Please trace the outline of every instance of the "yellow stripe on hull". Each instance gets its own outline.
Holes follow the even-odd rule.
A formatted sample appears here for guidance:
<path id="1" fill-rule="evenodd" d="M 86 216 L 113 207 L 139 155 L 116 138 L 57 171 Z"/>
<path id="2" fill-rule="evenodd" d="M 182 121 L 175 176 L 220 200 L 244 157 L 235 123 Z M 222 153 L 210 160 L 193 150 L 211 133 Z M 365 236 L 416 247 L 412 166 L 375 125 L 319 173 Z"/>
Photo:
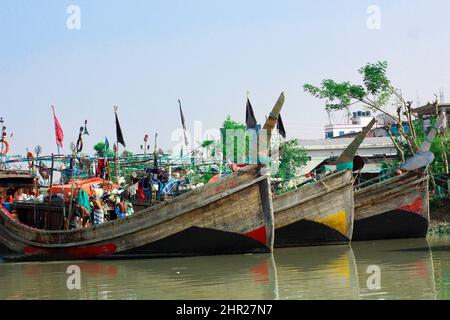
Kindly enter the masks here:
<path id="1" fill-rule="evenodd" d="M 312 219 L 308 219 L 308 220 L 323 224 L 341 233 L 342 235 L 347 236 L 348 229 L 347 218 L 347 212 L 344 210 L 334 214 L 330 215 L 324 218 Z"/>

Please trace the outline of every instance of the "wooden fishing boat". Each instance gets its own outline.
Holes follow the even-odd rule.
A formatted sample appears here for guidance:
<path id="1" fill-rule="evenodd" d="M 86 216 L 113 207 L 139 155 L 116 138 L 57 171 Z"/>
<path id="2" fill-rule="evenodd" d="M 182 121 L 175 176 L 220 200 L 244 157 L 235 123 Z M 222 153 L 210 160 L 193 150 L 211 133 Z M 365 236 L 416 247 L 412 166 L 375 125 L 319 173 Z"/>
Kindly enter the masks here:
<path id="1" fill-rule="evenodd" d="M 165 202 L 146 209 L 124 219 L 107 222 L 101 225 L 65 231 L 57 231 L 41 230 L 29 227 L 12 218 L 2 206 L 0 212 L 0 242 L 17 255 L 5 258 L 11 260 L 64 260 L 102 258 L 118 258 L 172 256 L 207 255 L 260 252 L 271 252 L 273 245 L 273 210 L 271 200 L 271 192 L 268 177 L 262 174 L 260 165 L 253 165 L 242 169 L 214 183 L 197 189 Z"/>
<path id="2" fill-rule="evenodd" d="M 343 152 L 336 162 L 337 172 L 311 184 L 306 185 L 275 197 L 274 202 L 275 228 L 275 247 L 281 247 L 348 243 L 352 240 L 354 213 L 353 186 L 353 159 L 359 146 L 375 123 L 375 118 L 357 136 Z"/>
<path id="3" fill-rule="evenodd" d="M 353 177 L 351 169 L 335 173 L 317 182 L 303 186 L 297 189 L 275 197 L 274 202 L 275 228 L 275 247 L 284 247 L 293 246 L 347 243 L 351 240 L 353 227 Z"/>
<path id="4" fill-rule="evenodd" d="M 388 179 L 359 189 L 357 185 L 354 196 L 355 206 L 355 216 L 353 240 L 357 241 L 387 239 L 414 238 L 426 237 L 429 224 L 429 203 L 428 180 L 427 174 L 422 170 L 418 170 L 393 177 Z"/>
<path id="5" fill-rule="evenodd" d="M 434 127 L 430 131 L 414 157 L 399 166 L 401 173 L 380 181 L 376 178 L 370 181 L 363 182 L 355 187 L 355 219 L 353 239 L 357 241 L 386 239 L 419 238 L 426 237 L 430 220 L 428 178 L 425 167 L 431 163 L 426 161 L 420 165 L 410 166 L 417 159 L 420 163 L 423 159 L 427 160 L 428 156 L 422 157 L 429 152 L 432 142 L 439 129 L 443 126 L 445 117 L 439 116 Z M 433 155 L 430 160 L 434 159 Z"/>

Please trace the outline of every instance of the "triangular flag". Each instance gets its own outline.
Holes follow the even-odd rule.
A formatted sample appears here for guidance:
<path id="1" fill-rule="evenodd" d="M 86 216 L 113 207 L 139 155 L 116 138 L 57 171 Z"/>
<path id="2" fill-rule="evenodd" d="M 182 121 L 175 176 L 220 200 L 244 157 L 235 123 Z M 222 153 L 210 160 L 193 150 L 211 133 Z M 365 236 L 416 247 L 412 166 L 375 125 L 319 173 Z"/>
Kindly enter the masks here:
<path id="1" fill-rule="evenodd" d="M 283 138 L 286 138 L 286 133 L 282 119 L 281 114 L 280 114 L 278 119 L 277 126 L 279 133 Z"/>
<path id="2" fill-rule="evenodd" d="M 181 105 L 181 101 L 178 98 L 180 113 L 180 115 L 183 129 L 185 144 L 187 147 L 188 143 L 186 132 L 186 127 L 185 120 Z"/>
<path id="3" fill-rule="evenodd" d="M 54 107 L 52 104 L 52 108 L 54 120 L 55 129 L 56 143 L 59 151 L 59 148 L 63 148 L 63 144 L 64 134 L 61 126 L 56 116 Z"/>
<path id="4" fill-rule="evenodd" d="M 257 124 L 257 121 L 251 104 L 249 98 L 247 98 L 246 111 L 246 123 L 247 129 L 255 129 Z"/>
<path id="5" fill-rule="evenodd" d="M 106 136 L 105 138 L 105 144 L 104 142 L 105 146 L 105 151 L 108 151 L 110 147 L 109 141 L 108 140 Z"/>
<path id="6" fill-rule="evenodd" d="M 117 142 L 123 145 L 123 147 L 126 147 L 122 132 L 119 121 L 117 114 L 117 110 L 115 113 L 116 126 L 116 130 Z"/>

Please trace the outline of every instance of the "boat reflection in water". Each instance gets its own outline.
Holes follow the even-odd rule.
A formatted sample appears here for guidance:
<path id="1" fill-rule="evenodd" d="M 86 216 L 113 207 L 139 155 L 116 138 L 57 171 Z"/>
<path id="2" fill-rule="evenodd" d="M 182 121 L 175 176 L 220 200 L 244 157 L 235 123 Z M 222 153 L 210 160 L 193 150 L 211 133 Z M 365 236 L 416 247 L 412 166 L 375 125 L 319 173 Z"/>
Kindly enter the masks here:
<path id="1" fill-rule="evenodd" d="M 291 248 L 282 250 L 276 250 L 274 254 L 277 267 L 277 276 L 279 291 L 280 299 L 356 299 L 359 294 L 359 288 L 355 262 L 352 250 L 350 246 L 325 246 L 323 247 L 313 247 Z"/>
<path id="2" fill-rule="evenodd" d="M 436 293 L 432 250 L 426 239 L 404 239 L 402 240 L 391 240 L 360 242 L 354 242 L 352 246 L 355 256 L 357 264 L 360 287 L 360 299 L 436 299 Z M 376 273 L 380 275 L 379 288 L 376 288 L 377 284 L 374 278 Z"/>
<path id="3" fill-rule="evenodd" d="M 227 299 L 231 298 L 240 299 L 275 299 L 273 255 L 269 254 L 257 254 L 255 255 L 217 256 L 185 258 L 138 260 L 125 260 L 91 261 L 47 263 L 0 263 L 0 299 Z M 80 267 L 81 273 L 81 290 L 68 290 L 66 283 L 70 275 L 65 272 L 70 265 L 76 265 Z"/>
<path id="4" fill-rule="evenodd" d="M 277 249 L 273 254 L 266 254 L 139 260 L 120 260 L 38 263 L 0 263 L 0 299 L 221 299 L 250 299 L 254 300 L 291 299 L 442 299 L 449 298 L 450 251 L 450 241 L 446 240 L 442 243 L 431 242 L 433 254 L 427 241 L 411 239 L 352 243 L 352 246 L 332 246 Z M 81 270 L 81 290 L 69 290 L 66 285 L 69 276 L 66 272 L 69 265 L 78 265 Z M 373 274 L 367 272 L 370 266 L 378 266 L 380 271 L 380 288 L 373 288 L 368 281 Z"/>

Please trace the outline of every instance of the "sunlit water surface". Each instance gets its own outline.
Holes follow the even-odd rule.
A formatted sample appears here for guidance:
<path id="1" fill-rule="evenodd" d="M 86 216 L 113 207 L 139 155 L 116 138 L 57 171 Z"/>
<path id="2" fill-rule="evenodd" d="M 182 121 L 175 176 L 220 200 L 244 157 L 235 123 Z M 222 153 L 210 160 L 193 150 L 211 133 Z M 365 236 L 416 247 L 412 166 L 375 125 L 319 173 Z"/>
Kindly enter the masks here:
<path id="1" fill-rule="evenodd" d="M 12 263 L 0 262 L 0 299 L 221 299 L 445 299 L 450 299 L 450 237 L 432 237 L 427 240 L 423 239 L 362 242 L 356 242 L 351 245 L 276 249 L 274 254 L 265 254 L 139 260 L 83 261 L 44 263 Z M 69 277 L 67 270 L 70 265 L 79 265 L 81 272 L 80 289 L 69 290 L 67 284 Z"/>

